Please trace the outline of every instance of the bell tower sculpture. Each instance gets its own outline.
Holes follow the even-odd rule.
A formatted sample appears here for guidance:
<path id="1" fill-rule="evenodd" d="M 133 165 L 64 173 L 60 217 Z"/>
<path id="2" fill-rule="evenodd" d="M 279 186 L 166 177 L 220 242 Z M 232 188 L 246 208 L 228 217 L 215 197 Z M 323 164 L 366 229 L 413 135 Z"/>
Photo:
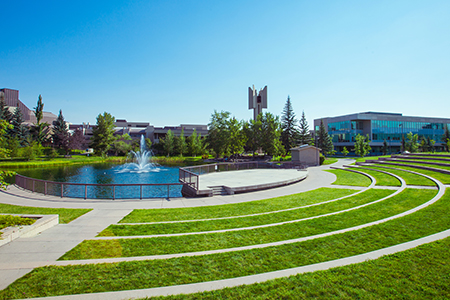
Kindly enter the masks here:
<path id="1" fill-rule="evenodd" d="M 254 120 L 256 121 L 258 115 L 261 113 L 263 108 L 267 108 L 267 86 L 266 86 L 258 92 L 253 85 L 253 89 L 249 87 L 248 92 L 249 90 L 249 109 L 253 109 L 254 113 Z"/>

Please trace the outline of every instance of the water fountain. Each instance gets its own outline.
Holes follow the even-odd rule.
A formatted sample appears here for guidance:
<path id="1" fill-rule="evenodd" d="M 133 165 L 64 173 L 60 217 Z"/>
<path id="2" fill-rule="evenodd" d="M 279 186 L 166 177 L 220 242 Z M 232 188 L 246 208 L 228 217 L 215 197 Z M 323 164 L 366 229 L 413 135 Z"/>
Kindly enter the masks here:
<path id="1" fill-rule="evenodd" d="M 135 152 L 131 151 L 134 157 L 134 162 L 123 165 L 123 166 L 117 171 L 121 173 L 126 172 L 139 173 L 154 172 L 158 172 L 162 170 L 155 164 L 150 162 L 152 156 L 152 152 L 147 149 L 145 140 L 144 135 L 141 135 L 140 144 L 140 151 Z"/>

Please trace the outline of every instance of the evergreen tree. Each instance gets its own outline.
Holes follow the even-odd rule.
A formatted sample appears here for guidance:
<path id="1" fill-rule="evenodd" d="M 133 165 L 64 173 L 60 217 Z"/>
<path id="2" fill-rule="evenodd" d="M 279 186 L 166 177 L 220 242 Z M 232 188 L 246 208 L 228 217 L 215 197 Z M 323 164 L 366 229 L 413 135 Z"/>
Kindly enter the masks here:
<path id="1" fill-rule="evenodd" d="M 106 112 L 97 116 L 97 126 L 93 130 L 92 146 L 94 149 L 95 153 L 103 156 L 106 155 L 111 146 L 115 140 L 114 133 L 114 126 L 115 118 L 110 114 Z"/>
<path id="2" fill-rule="evenodd" d="M 290 151 L 290 149 L 296 146 L 296 142 L 298 135 L 297 120 L 295 114 L 293 110 L 291 101 L 289 95 L 282 113 L 281 122 L 281 141 L 284 146 L 286 151 Z"/>
<path id="3" fill-rule="evenodd" d="M 365 136 L 359 134 L 356 136 L 356 140 L 354 145 L 355 149 L 355 154 L 361 156 L 359 157 L 363 157 L 370 153 L 371 148 L 370 145 L 369 135 Z"/>
<path id="4" fill-rule="evenodd" d="M 325 155 L 323 156 L 334 155 L 335 153 L 334 147 L 331 136 L 327 134 L 325 140 L 325 142 L 322 146 L 322 153 Z"/>
<path id="5" fill-rule="evenodd" d="M 1 92 L 0 95 L 0 120 L 4 120 L 8 123 L 10 123 L 12 119 L 12 115 L 9 110 L 7 106 L 6 106 L 4 93 Z"/>
<path id="6" fill-rule="evenodd" d="M 21 147 L 22 146 L 26 146 L 27 144 L 28 130 L 26 126 L 22 124 L 24 121 L 23 115 L 19 107 L 17 106 L 13 113 L 11 121 L 11 125 L 14 126 L 10 130 L 11 137 L 17 139 Z"/>
<path id="7" fill-rule="evenodd" d="M 34 113 L 37 121 L 36 124 L 39 124 L 43 117 L 43 111 L 44 105 L 42 101 L 42 96 L 40 95 L 39 94 L 38 99 L 37 106 L 33 109 L 35 109 Z"/>
<path id="8" fill-rule="evenodd" d="M 54 147 L 62 149 L 66 152 L 68 151 L 69 147 L 69 135 L 67 123 L 65 121 L 61 109 L 57 118 L 55 122 L 54 122 L 52 139 L 53 137 L 53 143 Z"/>
<path id="9" fill-rule="evenodd" d="M 42 101 L 42 97 L 43 96 L 39 95 L 37 105 L 34 109 L 35 109 L 34 114 L 36 118 L 36 124 L 35 122 L 33 129 L 32 127 L 32 132 L 36 141 L 40 144 L 40 145 L 47 140 L 49 133 L 49 124 L 45 122 L 41 124 L 41 121 L 43 117 L 43 111 L 44 105 Z"/>
<path id="10" fill-rule="evenodd" d="M 323 150 L 323 148 L 328 138 L 328 134 L 323 123 L 323 120 L 321 120 L 319 128 L 319 132 L 317 134 L 317 147 Z"/>
<path id="11" fill-rule="evenodd" d="M 186 142 L 186 139 L 184 135 L 184 128 L 182 128 L 180 136 L 177 139 L 177 144 L 178 154 L 179 152 L 180 156 L 183 156 L 183 154 L 186 154 L 188 150 L 188 146 Z"/>
<path id="12" fill-rule="evenodd" d="M 299 122 L 299 126 L 300 130 L 299 131 L 298 140 L 300 145 L 307 144 L 309 144 L 311 140 L 311 136 L 308 123 L 306 119 L 304 111 L 302 111 L 302 116 Z"/>

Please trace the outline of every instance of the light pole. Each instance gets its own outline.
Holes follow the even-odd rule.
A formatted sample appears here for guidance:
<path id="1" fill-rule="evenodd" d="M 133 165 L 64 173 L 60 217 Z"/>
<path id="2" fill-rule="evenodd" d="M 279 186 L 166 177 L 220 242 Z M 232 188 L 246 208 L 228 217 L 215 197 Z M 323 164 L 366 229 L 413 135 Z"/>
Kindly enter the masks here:
<path id="1" fill-rule="evenodd" d="M 404 140 L 405 142 L 403 131 L 403 124 L 401 124 L 403 123 L 399 124 L 399 126 L 401 129 L 401 139 L 402 137 L 401 144 L 401 152 L 404 152 L 405 150 L 405 144 Z"/>

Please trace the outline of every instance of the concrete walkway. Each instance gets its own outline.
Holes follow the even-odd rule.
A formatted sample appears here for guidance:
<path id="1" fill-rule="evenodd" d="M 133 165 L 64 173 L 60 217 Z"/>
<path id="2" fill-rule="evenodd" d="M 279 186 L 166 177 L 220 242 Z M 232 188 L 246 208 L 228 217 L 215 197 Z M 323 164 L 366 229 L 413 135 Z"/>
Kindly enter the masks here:
<path id="1" fill-rule="evenodd" d="M 337 187 L 330 184 L 335 181 L 335 174 L 321 171 L 329 169 L 329 166 L 321 166 L 308 169 L 309 174 L 306 179 L 298 183 L 278 188 L 250 193 L 206 198 L 182 198 L 139 200 L 90 200 L 63 198 L 35 194 L 12 187 L 6 192 L 0 193 L 0 202 L 10 204 L 26 206 L 65 208 L 93 208 L 94 210 L 82 216 L 68 224 L 61 224 L 47 230 L 38 236 L 31 238 L 20 238 L 0 248 L 0 289 L 4 289 L 11 283 L 25 274 L 32 270 L 31 265 L 55 264 L 57 258 L 84 240 L 94 238 L 97 234 L 108 226 L 117 222 L 134 209 L 143 208 L 155 208 L 188 207 L 237 203 L 258 200 L 304 192 L 322 187 Z M 154 295 L 150 290 L 154 291 L 159 290 L 158 295 L 185 293 L 237 285 L 252 281 L 258 277 L 261 282 L 270 279 L 272 275 L 258 274 L 250 280 L 237 278 L 226 280 L 221 280 L 217 285 L 212 282 L 180 286 L 181 293 L 177 287 L 171 287 L 141 290 L 55 297 L 55 299 L 77 298 L 84 299 L 126 299 L 132 297 L 142 297 Z M 349 159 L 340 161 L 332 166 L 339 167 L 353 162 Z M 284 271 L 272 272 L 280 275 L 272 278 L 281 277 Z"/>

